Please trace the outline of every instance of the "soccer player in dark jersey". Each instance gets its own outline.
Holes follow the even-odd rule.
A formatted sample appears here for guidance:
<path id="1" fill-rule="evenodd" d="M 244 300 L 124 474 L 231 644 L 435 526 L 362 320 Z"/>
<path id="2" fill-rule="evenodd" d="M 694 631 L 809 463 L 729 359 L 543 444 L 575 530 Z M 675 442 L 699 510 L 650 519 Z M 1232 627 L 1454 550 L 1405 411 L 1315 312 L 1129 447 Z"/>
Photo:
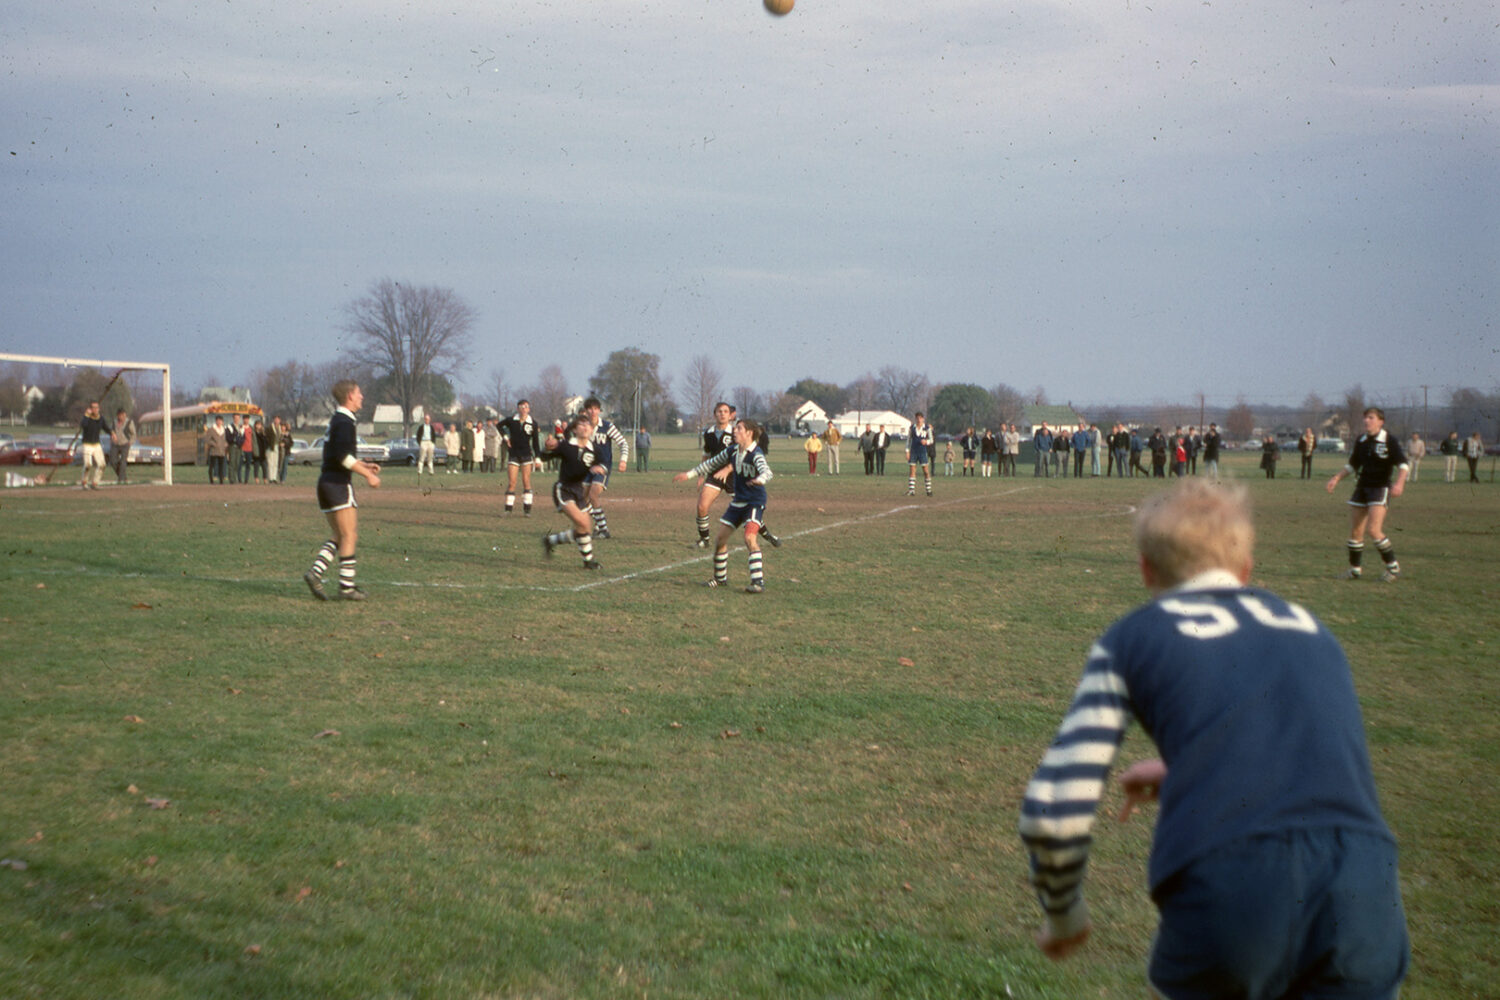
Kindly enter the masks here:
<path id="1" fill-rule="evenodd" d="M 917 467 L 922 466 L 925 490 L 927 497 L 933 496 L 932 477 L 928 461 L 934 446 L 933 430 L 926 422 L 923 412 L 916 412 L 910 429 L 907 449 L 907 457 L 909 469 L 908 496 L 914 496 L 916 484 L 915 473 Z"/>
<path id="2" fill-rule="evenodd" d="M 583 403 L 582 413 L 588 417 L 594 428 L 592 442 L 594 454 L 594 465 L 588 477 L 588 499 L 593 521 L 594 534 L 601 538 L 611 537 L 602 503 L 602 494 L 607 491 L 615 448 L 619 450 L 618 470 L 623 474 L 627 468 L 629 447 L 626 437 L 611 421 L 602 418 L 602 402 L 597 398 L 591 397 Z"/>
<path id="3" fill-rule="evenodd" d="M 745 592 L 756 594 L 764 592 L 763 558 L 759 542 L 766 504 L 765 484 L 774 476 L 759 443 L 761 428 L 755 422 L 741 419 L 732 428 L 733 447 L 706 459 L 693 469 L 674 476 L 674 481 L 681 482 L 696 476 L 710 477 L 722 468 L 730 468 L 733 498 L 721 519 L 721 528 L 715 542 L 714 575 L 708 585 L 713 588 L 728 584 L 728 540 L 737 528 L 743 527 L 748 551 L 750 583 Z"/>
<path id="4" fill-rule="evenodd" d="M 359 459 L 356 416 L 363 403 L 362 391 L 356 382 L 345 379 L 333 384 L 332 394 L 337 406 L 330 420 L 323 449 L 322 469 L 316 488 L 319 505 L 327 520 L 332 536 L 318 551 L 312 566 L 302 577 L 315 598 L 328 601 L 322 578 L 336 556 L 338 562 L 339 600 L 365 601 L 366 593 L 356 585 L 357 507 L 351 477 L 357 472 L 373 488 L 380 487 L 379 466 Z"/>
<path id="5" fill-rule="evenodd" d="M 501 432 L 507 444 L 508 453 L 507 466 L 508 482 L 504 505 L 505 513 L 513 512 L 518 474 L 523 488 L 523 516 L 530 516 L 534 499 L 531 480 L 533 468 L 540 468 L 540 442 L 537 424 L 531 417 L 529 400 L 522 399 L 517 405 L 517 412 L 501 425 Z"/>
<path id="6" fill-rule="evenodd" d="M 592 531 L 587 495 L 590 470 L 597 464 L 592 442 L 594 426 L 587 414 L 579 414 L 567 425 L 563 439 L 550 435 L 542 445 L 541 456 L 559 459 L 559 477 L 553 489 L 555 508 L 572 522 L 573 528 L 543 536 L 544 552 L 549 558 L 557 545 L 575 542 L 582 557 L 584 569 L 600 569 L 600 563 L 593 558 Z"/>
<path id="7" fill-rule="evenodd" d="M 1144 504 L 1134 527 L 1142 578 L 1154 599 L 1115 622 L 1094 645 L 1064 721 L 1026 790 L 1020 825 L 1044 922 L 1036 943 L 1049 958 L 1064 959 L 1084 944 L 1092 926 L 1082 892 L 1097 807 L 1128 724 L 1137 720 L 1161 753 L 1122 772 L 1122 821 L 1142 802 L 1160 801 L 1148 866 L 1148 886 L 1160 916 L 1147 970 L 1153 994 L 1168 998 L 1394 998 L 1408 966 L 1409 946 L 1399 886 L 1396 843 L 1380 811 L 1351 669 L 1335 637 L 1304 608 L 1250 585 L 1254 534 L 1244 488 L 1189 477 Z"/>
<path id="8" fill-rule="evenodd" d="M 1349 568 L 1342 576 L 1346 579 L 1359 579 L 1366 532 L 1372 540 L 1384 564 L 1381 581 L 1396 582 L 1401 571 L 1390 540 L 1383 529 L 1390 497 L 1401 497 L 1409 471 L 1408 461 L 1398 439 L 1384 430 L 1385 416 L 1379 407 L 1369 407 L 1363 412 L 1364 432 L 1355 443 L 1347 464 L 1328 481 L 1326 489 L 1331 494 L 1345 476 L 1357 473 L 1356 486 L 1349 503 L 1351 512 L 1351 528 L 1347 545 Z"/>
<path id="9" fill-rule="evenodd" d="M 706 548 L 711 544 L 709 510 L 719 495 L 733 495 L 734 483 L 731 466 L 725 464 L 715 473 L 701 478 L 696 511 L 697 547 Z M 737 408 L 721 400 L 714 407 L 714 424 L 703 429 L 701 436 L 703 457 L 705 461 L 734 448 L 733 433 Z M 782 541 L 762 523 L 758 533 L 774 547 L 780 547 Z M 768 451 L 762 442 L 762 453 Z"/>

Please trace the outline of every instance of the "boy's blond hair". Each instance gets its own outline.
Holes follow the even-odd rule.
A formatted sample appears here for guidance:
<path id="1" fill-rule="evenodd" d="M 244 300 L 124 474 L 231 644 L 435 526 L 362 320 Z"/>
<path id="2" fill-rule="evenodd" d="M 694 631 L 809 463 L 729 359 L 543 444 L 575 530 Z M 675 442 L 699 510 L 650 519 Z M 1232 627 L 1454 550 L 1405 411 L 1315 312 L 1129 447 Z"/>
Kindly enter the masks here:
<path id="1" fill-rule="evenodd" d="M 345 405 L 354 389 L 358 387 L 358 381 L 351 379 L 343 379 L 334 383 L 331 390 L 331 395 L 339 406 Z"/>
<path id="2" fill-rule="evenodd" d="M 1186 477 L 1173 487 L 1146 500 L 1135 519 L 1134 538 L 1139 553 L 1157 574 L 1157 582 L 1164 587 L 1175 586 L 1202 572 L 1219 568 L 1239 574 L 1251 561 L 1254 543 L 1254 532 L 1247 491 L 1240 485 Z"/>

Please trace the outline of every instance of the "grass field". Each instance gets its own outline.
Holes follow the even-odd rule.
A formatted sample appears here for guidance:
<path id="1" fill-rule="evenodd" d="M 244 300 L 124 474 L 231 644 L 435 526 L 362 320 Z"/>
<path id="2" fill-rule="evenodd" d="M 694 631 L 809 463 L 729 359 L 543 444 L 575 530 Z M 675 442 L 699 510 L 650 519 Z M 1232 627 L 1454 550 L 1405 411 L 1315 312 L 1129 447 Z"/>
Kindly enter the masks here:
<path id="1" fill-rule="evenodd" d="M 409 469 L 390 470 L 381 491 L 360 490 L 362 605 L 313 602 L 299 578 L 326 533 L 310 495 L 315 471 L 295 468 L 286 487 L 205 487 L 201 470 L 178 469 L 179 486 L 0 491 L 0 736 L 0 997 L 1140 997 L 1154 914 L 1142 886 L 1151 822 L 1101 819 L 1088 887 L 1096 933 L 1081 957 L 1054 966 L 1030 942 L 1038 919 L 1014 825 L 1022 791 L 1069 699 L 1091 639 L 1142 597 L 1128 542 L 1129 515 L 1150 481 L 938 478 L 936 498 L 905 498 L 904 465 L 867 479 L 846 447 L 843 477 L 809 477 L 796 442 L 775 442 L 769 521 L 786 543 L 766 554 L 767 594 L 746 596 L 744 552 L 732 553 L 730 591 L 704 589 L 711 564 L 691 542 L 693 489 L 663 471 L 615 476 L 601 573 L 585 573 L 572 549 L 544 561 L 538 537 L 563 523 L 544 501 L 531 519 L 501 515 L 502 477 L 440 475 L 425 494 Z M 1321 488 L 1337 459 L 1321 457 L 1318 481 L 1260 480 L 1249 455 L 1228 464 L 1252 489 L 1260 535 L 1256 581 L 1304 604 L 1339 634 L 1353 663 L 1384 808 L 1400 842 L 1414 958 L 1407 1000 L 1500 996 L 1497 821 L 1500 486 L 1444 485 L 1432 469 L 1394 506 L 1390 525 L 1406 575 L 1400 584 L 1341 583 L 1346 506 Z M 661 438 L 652 456 L 658 470 L 687 468 L 691 440 Z M 1125 761 L 1151 751 L 1135 731 Z"/>

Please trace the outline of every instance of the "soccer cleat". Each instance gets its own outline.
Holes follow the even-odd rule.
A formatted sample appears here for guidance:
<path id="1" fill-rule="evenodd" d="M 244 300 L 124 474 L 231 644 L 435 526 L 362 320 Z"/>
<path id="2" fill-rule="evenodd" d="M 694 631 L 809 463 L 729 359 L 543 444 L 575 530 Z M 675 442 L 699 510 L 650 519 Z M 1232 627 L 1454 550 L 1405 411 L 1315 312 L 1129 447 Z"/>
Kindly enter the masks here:
<path id="1" fill-rule="evenodd" d="M 906 494 L 906 496 L 910 497 L 914 497 L 915 496 L 915 492 L 913 490 L 909 490 Z"/>
<path id="2" fill-rule="evenodd" d="M 710 539 L 705 536 L 700 536 L 696 542 L 696 547 L 701 548 L 708 548 L 710 544 Z"/>
<path id="3" fill-rule="evenodd" d="M 763 583 L 759 582 L 753 582 L 745 588 L 745 593 L 750 594 L 759 594 L 764 593 L 765 588 Z"/>
<path id="4" fill-rule="evenodd" d="M 782 543 L 781 539 L 768 529 L 763 527 L 759 533 L 774 547 L 779 548 Z"/>
<path id="5" fill-rule="evenodd" d="M 718 578 L 712 578 L 704 585 L 709 588 L 715 588 L 727 586 L 727 579 L 722 580 Z"/>
<path id="6" fill-rule="evenodd" d="M 597 570 L 601 568 L 602 564 L 596 560 L 590 559 L 585 559 L 582 566 L 587 570 Z"/>
<path id="7" fill-rule="evenodd" d="M 1395 570 L 1385 569 L 1380 577 L 1381 582 L 1390 583 L 1399 581 L 1400 570 Z"/>
<path id="8" fill-rule="evenodd" d="M 612 537 L 611 533 L 606 527 L 595 532 L 595 537 L 606 539 L 608 539 Z"/>
<path id="9" fill-rule="evenodd" d="M 338 596 L 338 600 L 349 601 L 363 601 L 367 600 L 367 594 L 361 588 L 354 586 L 355 587 L 340 588 Z"/>
<path id="10" fill-rule="evenodd" d="M 1359 580 L 1362 576 L 1361 570 L 1357 568 L 1350 568 L 1338 577 L 1338 579 L 1349 580 Z"/>
<path id="11" fill-rule="evenodd" d="M 542 542 L 545 556 L 549 558 L 553 555 L 554 545 L 550 535 L 544 535 Z"/>
<path id="12" fill-rule="evenodd" d="M 310 570 L 303 575 L 304 581 L 313 595 L 317 600 L 324 601 L 328 600 L 327 594 L 324 590 L 322 580 L 313 572 Z"/>

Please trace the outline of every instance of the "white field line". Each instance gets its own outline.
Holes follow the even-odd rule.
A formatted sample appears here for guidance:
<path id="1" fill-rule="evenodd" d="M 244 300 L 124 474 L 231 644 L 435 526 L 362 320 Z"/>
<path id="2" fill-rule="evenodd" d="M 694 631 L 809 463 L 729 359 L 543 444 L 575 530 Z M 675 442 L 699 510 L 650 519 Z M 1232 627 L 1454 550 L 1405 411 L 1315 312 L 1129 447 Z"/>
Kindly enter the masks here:
<path id="1" fill-rule="evenodd" d="M 547 593 L 576 593 L 658 575 L 711 561 L 713 557 L 710 553 L 646 569 L 592 579 L 574 586 L 543 586 L 532 584 L 481 583 L 395 580 L 380 580 L 382 586 L 423 589 L 517 591 Z M 131 571 L 119 571 L 77 564 L 70 567 L 29 570 L 27 576 L 58 576 L 89 575 L 119 579 L 166 579 L 235 585 L 284 583 L 282 579 L 248 578 L 182 573 Z M 928 503 L 905 504 L 865 515 L 810 527 L 782 537 L 786 539 L 796 539 L 871 522 L 913 511 L 969 503 L 1017 494 L 1035 487 L 1017 487 L 1002 492 Z M 1083 517 L 1089 519 L 1128 516 L 1137 510 L 1133 505 L 1121 504 L 1117 510 L 1081 515 L 1061 515 L 1066 518 Z M 744 545 L 731 546 L 730 552 L 745 551 Z M 185 503 L 158 505 L 164 508 L 190 505 Z"/>

